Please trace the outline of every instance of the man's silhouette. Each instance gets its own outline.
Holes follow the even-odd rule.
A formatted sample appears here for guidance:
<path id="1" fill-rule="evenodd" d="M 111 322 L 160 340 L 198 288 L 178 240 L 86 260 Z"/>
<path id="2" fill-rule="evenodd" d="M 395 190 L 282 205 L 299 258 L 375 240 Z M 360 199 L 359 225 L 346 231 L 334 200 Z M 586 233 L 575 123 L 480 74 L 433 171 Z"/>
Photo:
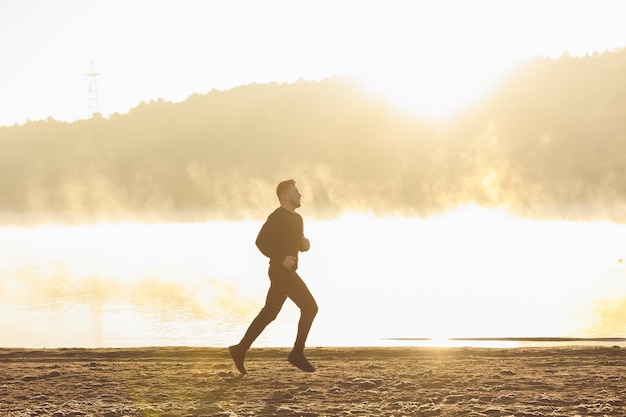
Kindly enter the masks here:
<path id="1" fill-rule="evenodd" d="M 298 264 L 298 253 L 310 250 L 310 243 L 303 233 L 303 219 L 295 210 L 301 206 L 301 196 L 294 180 L 287 180 L 278 184 L 276 191 L 281 206 L 270 214 L 261 229 L 255 243 L 262 253 L 269 258 L 269 276 L 271 284 L 267 294 L 265 305 L 250 325 L 240 343 L 229 347 L 230 353 L 238 369 L 242 374 L 246 373 L 244 362 L 245 354 L 252 344 L 270 322 L 276 318 L 287 298 L 291 299 L 300 309 L 301 313 L 296 340 L 288 359 L 291 364 L 306 372 L 311 372 L 315 370 L 304 355 L 305 342 L 318 309 L 316 302 L 306 285 L 296 272 Z"/>

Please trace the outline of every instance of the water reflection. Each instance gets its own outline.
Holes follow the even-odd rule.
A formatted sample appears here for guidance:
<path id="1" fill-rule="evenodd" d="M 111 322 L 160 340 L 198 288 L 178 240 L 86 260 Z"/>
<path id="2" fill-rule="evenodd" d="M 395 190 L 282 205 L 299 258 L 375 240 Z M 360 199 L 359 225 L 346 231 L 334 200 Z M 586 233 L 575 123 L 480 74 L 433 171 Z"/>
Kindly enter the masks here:
<path id="1" fill-rule="evenodd" d="M 236 287 L 231 284 L 209 279 L 197 281 L 188 286 L 175 282 L 146 278 L 133 282 L 123 282 L 99 277 L 69 278 L 65 275 L 45 277 L 21 274 L 13 279 L 5 277 L 0 298 L 2 316 L 14 318 L 15 324 L 8 323 L 1 327 L 10 329 L 3 332 L 2 346 L 50 347 L 55 346 L 113 346 L 178 345 L 212 345 L 226 343 L 226 337 L 237 322 L 245 322 L 247 310 L 228 300 L 236 299 L 243 300 L 246 296 L 237 294 Z"/>
<path id="2" fill-rule="evenodd" d="M 318 298 L 320 312 L 309 345 L 392 345 L 386 338 L 431 338 L 410 344 L 445 345 L 449 337 L 559 336 L 610 337 L 626 335 L 626 265 L 619 263 L 626 245 L 626 225 L 523 221 L 481 210 L 473 215 L 464 212 L 431 219 L 376 218 L 359 214 L 328 221 L 307 221 L 308 233 L 313 249 L 302 257 L 301 272 Z M 190 224 L 103 224 L 68 227 L 44 226 L 25 228 L 0 227 L 0 347 L 115 347 L 161 345 L 226 346 L 235 342 L 262 304 L 268 281 L 266 274 L 267 262 L 253 245 L 261 221 Z M 260 338 L 256 346 L 290 346 L 299 312 L 290 304 Z"/>

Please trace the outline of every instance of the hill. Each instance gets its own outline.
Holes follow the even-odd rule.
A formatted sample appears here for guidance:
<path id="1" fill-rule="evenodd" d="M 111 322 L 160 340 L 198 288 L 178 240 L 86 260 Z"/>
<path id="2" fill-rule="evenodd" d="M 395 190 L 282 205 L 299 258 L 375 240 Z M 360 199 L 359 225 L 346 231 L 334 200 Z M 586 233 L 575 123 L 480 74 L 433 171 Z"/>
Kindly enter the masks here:
<path id="1" fill-rule="evenodd" d="M 272 189 L 279 180 L 294 177 L 303 192 L 308 215 L 333 216 L 344 210 L 364 210 L 381 214 L 430 215 L 467 203 L 502 207 L 527 217 L 626 221 L 626 53 L 626 49 L 576 59 L 565 55 L 558 59 L 537 58 L 529 61 L 493 90 L 492 94 L 454 118 L 434 123 L 397 110 L 389 103 L 368 93 L 347 79 L 338 78 L 282 84 L 247 85 L 227 90 L 193 95 L 180 104 L 162 101 L 142 103 L 126 114 L 67 123 L 49 119 L 0 129 L 0 209 L 6 222 L 19 217 L 60 221 L 135 220 L 179 220 L 261 218 L 276 204 Z"/>

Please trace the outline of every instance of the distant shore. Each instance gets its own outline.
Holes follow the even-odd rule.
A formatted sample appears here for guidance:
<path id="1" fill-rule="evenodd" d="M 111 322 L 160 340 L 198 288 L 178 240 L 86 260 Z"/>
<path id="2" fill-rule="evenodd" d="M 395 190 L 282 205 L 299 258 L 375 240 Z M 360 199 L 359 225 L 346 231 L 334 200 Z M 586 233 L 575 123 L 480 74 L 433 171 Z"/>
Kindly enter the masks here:
<path id="1" fill-rule="evenodd" d="M 626 342 L 626 338 L 618 337 L 462 337 L 460 338 L 454 337 L 446 340 L 453 341 L 478 342 L 537 342 L 541 343 L 552 342 L 579 342 L 584 343 L 586 342 L 593 343 L 597 342 L 602 343 L 622 343 Z M 399 338 L 386 338 L 382 340 L 397 341 L 427 341 L 432 339 L 426 338 L 420 338 L 403 337 Z"/>
<path id="2" fill-rule="evenodd" d="M 121 417 L 126 416 L 309 416 L 413 416 L 518 416 L 595 415 L 624 417 L 625 413 L 626 379 L 623 374 L 626 364 L 626 349 L 617 347 L 566 346 L 543 348 L 435 348 L 409 347 L 309 348 L 306 354 L 318 370 L 312 374 L 300 372 L 286 361 L 288 348 L 253 348 L 246 357 L 247 375 L 241 376 L 236 370 L 225 348 L 157 347 L 118 349 L 0 349 L 0 416 L 20 416 L 47 415 L 56 417 L 85 416 Z"/>

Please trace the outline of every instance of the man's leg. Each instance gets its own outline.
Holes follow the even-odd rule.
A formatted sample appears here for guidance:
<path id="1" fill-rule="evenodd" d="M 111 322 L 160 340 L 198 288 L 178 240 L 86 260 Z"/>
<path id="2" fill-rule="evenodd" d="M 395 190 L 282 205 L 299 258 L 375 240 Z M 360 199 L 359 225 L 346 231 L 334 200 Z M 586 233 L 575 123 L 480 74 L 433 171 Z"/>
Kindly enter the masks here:
<path id="1" fill-rule="evenodd" d="M 287 297 L 284 292 L 280 287 L 272 282 L 267 294 L 265 305 L 251 323 L 243 338 L 238 345 L 230 346 L 229 351 L 238 369 L 242 374 L 246 374 L 244 363 L 245 354 L 252 344 L 267 326 L 270 323 L 274 320 L 280 311 Z"/>
<path id="2" fill-rule="evenodd" d="M 308 361 L 304 355 L 304 349 L 307 338 L 314 319 L 318 311 L 317 303 L 304 282 L 296 273 L 292 273 L 285 286 L 285 291 L 288 297 L 300 308 L 301 312 L 296 340 L 293 349 L 288 358 L 290 363 L 302 370 L 306 372 L 313 372 L 315 369 Z"/>

